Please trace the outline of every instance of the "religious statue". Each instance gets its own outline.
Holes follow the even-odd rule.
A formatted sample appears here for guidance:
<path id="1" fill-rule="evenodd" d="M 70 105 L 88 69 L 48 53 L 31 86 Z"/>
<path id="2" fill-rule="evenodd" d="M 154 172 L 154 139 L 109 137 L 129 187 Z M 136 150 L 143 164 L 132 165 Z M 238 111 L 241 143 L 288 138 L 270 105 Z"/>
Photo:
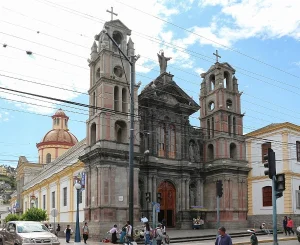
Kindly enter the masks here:
<path id="1" fill-rule="evenodd" d="M 165 72 L 166 72 L 167 65 L 167 61 L 168 61 L 172 58 L 170 57 L 166 57 L 164 56 L 164 52 L 163 50 L 159 50 L 161 51 L 157 54 L 158 56 L 158 57 L 160 68 L 160 74 L 164 73 Z"/>
<path id="2" fill-rule="evenodd" d="M 193 141 L 190 141 L 189 146 L 189 154 L 190 160 L 191 162 L 195 162 L 195 158 L 194 145 Z"/>

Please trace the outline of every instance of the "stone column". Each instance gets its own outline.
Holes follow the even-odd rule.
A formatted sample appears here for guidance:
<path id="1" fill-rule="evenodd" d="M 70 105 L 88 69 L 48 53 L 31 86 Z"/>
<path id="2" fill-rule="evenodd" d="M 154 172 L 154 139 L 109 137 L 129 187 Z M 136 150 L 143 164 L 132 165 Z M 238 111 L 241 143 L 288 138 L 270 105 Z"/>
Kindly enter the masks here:
<path id="1" fill-rule="evenodd" d="M 152 186 L 152 176 L 148 176 L 148 187 L 147 185 L 148 191 L 151 195 L 151 201 L 150 199 L 151 202 L 149 203 L 148 204 L 148 209 L 152 210 L 151 209 L 151 203 L 153 201 L 153 197 Z"/>
<path id="2" fill-rule="evenodd" d="M 185 193 L 185 182 L 183 179 L 181 182 L 181 201 L 182 211 L 185 210 L 185 196 L 186 198 Z"/>
<path id="3" fill-rule="evenodd" d="M 148 179 L 146 175 L 145 175 L 143 179 L 144 179 L 144 191 L 143 189 L 144 195 L 142 192 L 143 197 L 142 195 L 142 200 L 145 200 L 145 204 L 143 201 L 144 204 L 142 208 L 141 206 L 142 210 L 148 210 L 148 201 L 147 203 L 145 196 L 146 198 L 146 194 L 148 191 Z"/>
<path id="4" fill-rule="evenodd" d="M 200 180 L 200 206 L 204 206 L 204 191 L 203 180 Z"/>
<path id="5" fill-rule="evenodd" d="M 90 190 L 89 182 L 90 184 L 89 179 L 90 177 L 88 171 L 86 171 L 86 185 L 85 189 L 86 189 L 85 201 L 85 205 L 86 207 L 90 207 L 89 198 L 88 199 L 89 195 L 89 188 Z"/>
<path id="6" fill-rule="evenodd" d="M 156 202 L 157 200 L 156 196 L 157 194 L 157 180 L 156 176 L 153 176 L 153 201 Z"/>
<path id="7" fill-rule="evenodd" d="M 196 206 L 201 206 L 200 202 L 201 204 L 201 198 L 200 183 L 201 185 L 200 179 L 197 180 L 197 184 L 196 191 L 197 189 L 196 194 Z"/>
<path id="8" fill-rule="evenodd" d="M 190 206 L 189 201 L 189 181 L 187 178 L 185 181 L 185 188 L 186 188 L 185 192 L 186 196 L 185 195 L 186 205 L 186 210 L 189 210 Z"/>
<path id="9" fill-rule="evenodd" d="M 101 204 L 101 198 L 100 200 L 101 196 L 100 194 L 101 186 L 101 180 L 99 174 L 100 176 L 100 172 L 98 166 L 96 167 L 97 171 L 97 180 L 96 187 L 97 185 L 96 189 L 97 193 L 96 191 L 96 197 L 97 199 L 96 203 L 97 207 Z"/>

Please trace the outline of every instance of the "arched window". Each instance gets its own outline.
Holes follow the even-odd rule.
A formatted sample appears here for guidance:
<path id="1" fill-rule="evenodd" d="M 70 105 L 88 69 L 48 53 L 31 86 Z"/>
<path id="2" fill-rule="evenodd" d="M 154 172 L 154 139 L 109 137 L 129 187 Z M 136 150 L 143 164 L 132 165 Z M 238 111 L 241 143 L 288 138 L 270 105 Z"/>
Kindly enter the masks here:
<path id="1" fill-rule="evenodd" d="M 208 139 L 210 139 L 210 121 L 211 120 L 207 119 L 207 131 Z"/>
<path id="2" fill-rule="evenodd" d="M 68 128 L 68 121 L 69 120 L 65 119 L 65 127 Z"/>
<path id="3" fill-rule="evenodd" d="M 127 114 L 128 110 L 128 106 L 127 97 L 127 92 L 126 88 L 123 88 L 122 91 L 122 112 L 126 112 Z"/>
<path id="4" fill-rule="evenodd" d="M 97 81 L 100 77 L 100 68 L 98 68 L 96 72 L 96 83 Z"/>
<path id="5" fill-rule="evenodd" d="M 114 109 L 115 111 L 119 111 L 119 89 L 116 85 L 114 88 Z"/>
<path id="6" fill-rule="evenodd" d="M 165 155 L 165 149 L 166 139 L 165 124 L 162 123 L 158 126 L 157 131 L 157 136 L 158 146 L 157 144 L 158 150 L 158 156 L 160 157 L 164 157 Z"/>
<path id="7" fill-rule="evenodd" d="M 237 133 L 236 130 L 236 119 L 237 118 L 233 117 L 233 134 L 235 135 Z"/>
<path id="8" fill-rule="evenodd" d="M 173 160 L 176 156 L 176 134 L 175 127 L 174 125 L 170 125 L 169 138 L 169 150 L 168 155 L 169 153 L 169 158 L 173 158 Z"/>
<path id="9" fill-rule="evenodd" d="M 116 121 L 115 126 L 115 138 L 118 143 L 127 143 L 127 124 L 123 121 Z"/>
<path id="10" fill-rule="evenodd" d="M 214 137 L 214 117 L 212 117 L 211 121 L 212 119 L 212 128 L 211 126 L 212 130 L 212 137 Z"/>
<path id="11" fill-rule="evenodd" d="M 229 74 L 226 70 L 224 73 L 224 77 L 223 84 L 224 88 L 230 89 L 229 78 Z"/>
<path id="12" fill-rule="evenodd" d="M 214 146 L 211 144 L 209 144 L 207 150 L 207 158 L 208 162 L 209 160 L 213 160 L 214 158 Z"/>
<path id="13" fill-rule="evenodd" d="M 231 119 L 231 115 L 229 115 L 228 118 L 228 134 L 231 135 L 231 130 L 232 126 Z"/>
<path id="14" fill-rule="evenodd" d="M 198 141 L 199 152 L 200 158 L 200 162 L 203 162 L 204 158 L 203 160 L 203 143 L 200 142 L 202 141 Z"/>
<path id="15" fill-rule="evenodd" d="M 235 159 L 237 159 L 237 148 L 235 144 L 233 143 L 231 143 L 230 146 L 230 158 Z"/>
<path id="16" fill-rule="evenodd" d="M 112 36 L 115 42 L 118 44 L 119 48 L 121 48 L 121 44 L 123 39 L 123 37 L 121 33 L 117 31 L 116 30 L 113 34 L 113 36 Z M 113 44 L 113 49 L 116 53 L 118 51 L 117 47 L 114 45 Z"/>
<path id="17" fill-rule="evenodd" d="M 94 122 L 91 126 L 90 131 L 90 139 L 91 145 L 94 145 L 96 142 L 96 125 Z"/>
<path id="18" fill-rule="evenodd" d="M 56 118 L 56 122 L 58 126 L 60 123 L 60 119 L 58 118 Z"/>
<path id="19" fill-rule="evenodd" d="M 213 73 L 211 76 L 210 74 L 209 81 L 209 91 L 213 91 L 215 88 L 215 76 Z"/>
<path id="20" fill-rule="evenodd" d="M 47 153 L 46 158 L 46 163 L 50 163 L 51 161 L 51 154 L 49 153 Z"/>
<path id="21" fill-rule="evenodd" d="M 272 206 L 272 187 L 270 186 L 266 186 L 262 188 L 262 192 L 263 206 L 264 207 Z"/>

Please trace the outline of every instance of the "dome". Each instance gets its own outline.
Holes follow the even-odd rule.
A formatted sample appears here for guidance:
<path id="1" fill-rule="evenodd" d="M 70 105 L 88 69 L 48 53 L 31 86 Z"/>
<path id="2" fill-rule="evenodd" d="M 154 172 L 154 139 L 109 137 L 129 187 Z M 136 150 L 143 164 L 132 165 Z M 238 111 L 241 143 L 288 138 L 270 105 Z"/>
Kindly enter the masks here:
<path id="1" fill-rule="evenodd" d="M 55 144 L 71 145 L 72 146 L 79 142 L 78 141 L 76 137 L 70 132 L 68 130 L 60 129 L 52 129 L 44 136 L 42 140 L 38 145 L 47 143 L 50 144 L 52 143 Z"/>

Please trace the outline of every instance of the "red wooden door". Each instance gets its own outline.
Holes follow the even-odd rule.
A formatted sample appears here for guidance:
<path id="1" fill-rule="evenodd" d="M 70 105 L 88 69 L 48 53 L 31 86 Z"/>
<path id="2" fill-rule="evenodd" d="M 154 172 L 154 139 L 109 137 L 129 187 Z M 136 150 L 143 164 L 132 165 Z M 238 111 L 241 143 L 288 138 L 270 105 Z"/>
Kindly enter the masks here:
<path id="1" fill-rule="evenodd" d="M 173 227 L 175 226 L 176 196 L 176 192 L 175 188 L 173 184 L 167 181 L 163 181 L 159 186 L 157 192 L 162 194 L 161 195 L 161 203 L 160 212 L 158 215 L 158 220 L 161 222 L 165 218 L 166 222 L 167 227 Z"/>

